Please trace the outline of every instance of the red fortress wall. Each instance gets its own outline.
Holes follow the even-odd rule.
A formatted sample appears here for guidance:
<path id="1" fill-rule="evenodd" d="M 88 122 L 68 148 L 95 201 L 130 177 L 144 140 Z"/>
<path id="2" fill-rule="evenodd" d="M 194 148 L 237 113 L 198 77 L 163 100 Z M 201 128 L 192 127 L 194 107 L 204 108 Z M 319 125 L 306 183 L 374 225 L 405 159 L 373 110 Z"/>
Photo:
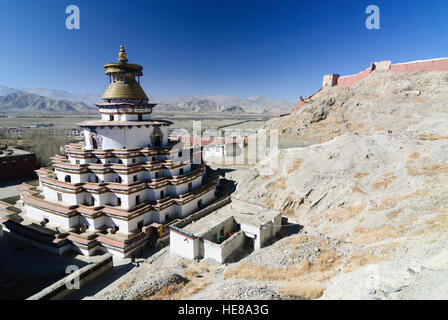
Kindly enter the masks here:
<path id="1" fill-rule="evenodd" d="M 416 61 L 405 63 L 393 64 L 389 61 L 373 62 L 369 68 L 357 74 L 340 77 L 339 74 L 330 74 L 324 76 L 322 87 L 319 91 L 325 88 L 337 86 L 348 87 L 356 84 L 365 78 L 371 73 L 376 70 L 380 71 L 401 72 L 437 71 L 448 71 L 448 58 L 439 58 L 441 59 L 436 59 Z M 301 107 L 309 101 L 313 95 L 305 99 L 303 99 L 297 104 L 295 108 L 291 109 L 291 112 L 295 112 Z"/>

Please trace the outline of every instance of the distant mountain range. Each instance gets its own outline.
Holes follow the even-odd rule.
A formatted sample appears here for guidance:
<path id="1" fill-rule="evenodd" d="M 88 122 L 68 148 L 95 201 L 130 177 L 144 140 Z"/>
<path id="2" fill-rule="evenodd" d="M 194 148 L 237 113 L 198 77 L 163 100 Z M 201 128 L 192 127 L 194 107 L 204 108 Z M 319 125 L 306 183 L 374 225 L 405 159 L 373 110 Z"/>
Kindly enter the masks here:
<path id="1" fill-rule="evenodd" d="M 68 113 L 72 114 L 81 113 L 88 113 L 96 111 L 97 109 L 90 105 L 85 104 L 84 102 L 78 101 L 58 100 L 23 92 L 14 92 L 16 93 L 11 93 L 4 96 L 0 96 L 0 112 L 9 113 L 20 113 L 24 112 L 29 113 Z"/>
<path id="2" fill-rule="evenodd" d="M 89 93 L 77 94 L 62 90 L 43 88 L 27 88 L 17 89 L 0 86 L 0 112 L 31 112 L 46 113 L 62 112 L 77 113 L 94 112 L 96 109 L 93 104 L 101 101 L 101 94 L 95 93 Z M 295 103 L 279 99 L 273 99 L 261 97 L 251 97 L 246 99 L 221 95 L 211 96 L 190 96 L 168 97 L 154 95 L 149 97 L 150 101 L 158 104 L 156 111 L 163 112 L 195 112 L 202 113 L 207 112 L 220 113 L 220 112 L 237 114 L 249 112 L 254 113 L 274 113 L 288 110 L 295 105 Z"/>

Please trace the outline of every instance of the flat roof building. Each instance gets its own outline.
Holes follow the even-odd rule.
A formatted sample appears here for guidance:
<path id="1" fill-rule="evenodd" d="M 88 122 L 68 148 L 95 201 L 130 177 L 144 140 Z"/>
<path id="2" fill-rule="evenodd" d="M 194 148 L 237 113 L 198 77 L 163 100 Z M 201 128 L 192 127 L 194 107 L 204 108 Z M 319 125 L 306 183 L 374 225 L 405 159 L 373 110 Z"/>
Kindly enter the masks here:
<path id="1" fill-rule="evenodd" d="M 38 169 L 38 163 L 35 154 L 27 151 L 15 148 L 4 146 L 0 146 L 0 181 L 4 181 L 12 179 L 25 177 L 29 177 L 34 175 L 34 170 Z"/>
<path id="2" fill-rule="evenodd" d="M 272 209 L 265 206 L 240 200 L 231 196 L 231 202 L 206 216 L 185 226 L 181 227 L 177 224 L 170 225 L 170 252 L 186 258 L 193 259 L 211 258 L 220 263 L 224 263 L 233 255 L 239 251 L 243 250 L 245 246 L 249 246 L 249 249 L 258 249 L 262 247 L 280 231 L 282 222 L 281 211 Z"/>

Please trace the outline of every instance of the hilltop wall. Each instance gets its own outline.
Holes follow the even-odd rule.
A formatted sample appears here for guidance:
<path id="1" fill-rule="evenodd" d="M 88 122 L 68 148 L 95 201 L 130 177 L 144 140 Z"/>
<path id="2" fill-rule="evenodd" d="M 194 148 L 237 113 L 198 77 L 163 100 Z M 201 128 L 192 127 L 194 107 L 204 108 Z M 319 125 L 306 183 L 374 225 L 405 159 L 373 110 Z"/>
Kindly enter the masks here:
<path id="1" fill-rule="evenodd" d="M 355 75 L 341 76 L 338 74 L 332 74 L 324 75 L 321 89 L 317 92 L 325 88 L 338 86 L 343 87 L 349 87 L 356 84 L 365 78 L 371 73 L 376 70 L 378 71 L 397 72 L 408 72 L 431 71 L 448 71 L 448 58 L 440 58 L 438 59 L 423 60 L 404 63 L 393 64 L 389 61 L 372 62 L 369 68 Z M 301 99 L 295 107 L 291 109 L 291 112 L 295 112 L 301 107 L 309 101 L 309 100 L 314 94 L 307 98 Z"/>

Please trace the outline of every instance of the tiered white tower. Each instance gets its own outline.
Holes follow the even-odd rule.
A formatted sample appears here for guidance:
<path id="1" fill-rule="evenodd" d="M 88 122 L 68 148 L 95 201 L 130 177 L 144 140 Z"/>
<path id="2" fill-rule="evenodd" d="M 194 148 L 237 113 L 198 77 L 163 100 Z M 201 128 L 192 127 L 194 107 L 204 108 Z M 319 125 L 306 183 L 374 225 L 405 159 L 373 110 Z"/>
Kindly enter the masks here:
<path id="1" fill-rule="evenodd" d="M 101 120 L 89 121 L 78 124 L 84 129 L 85 143 L 66 145 L 66 155 L 53 157 L 53 167 L 38 170 L 39 186 L 36 193 L 29 189 L 22 192 L 25 216 L 50 230 L 57 230 L 55 241 L 59 243 L 59 251 L 74 248 L 89 256 L 99 251 L 106 251 L 125 257 L 130 255 L 147 241 L 152 231 L 160 232 L 164 225 L 176 219 L 181 219 L 207 205 L 215 199 L 217 175 L 206 168 L 201 159 L 198 164 L 191 163 L 190 150 L 184 151 L 180 142 L 168 140 L 168 127 L 172 122 L 151 119 L 152 110 L 156 104 L 148 102 L 148 98 L 139 83 L 143 67 L 136 64 L 127 64 L 125 49 L 121 46 L 118 63 L 111 63 L 104 66 L 111 82 L 103 96 L 103 102 L 98 104 Z"/>

